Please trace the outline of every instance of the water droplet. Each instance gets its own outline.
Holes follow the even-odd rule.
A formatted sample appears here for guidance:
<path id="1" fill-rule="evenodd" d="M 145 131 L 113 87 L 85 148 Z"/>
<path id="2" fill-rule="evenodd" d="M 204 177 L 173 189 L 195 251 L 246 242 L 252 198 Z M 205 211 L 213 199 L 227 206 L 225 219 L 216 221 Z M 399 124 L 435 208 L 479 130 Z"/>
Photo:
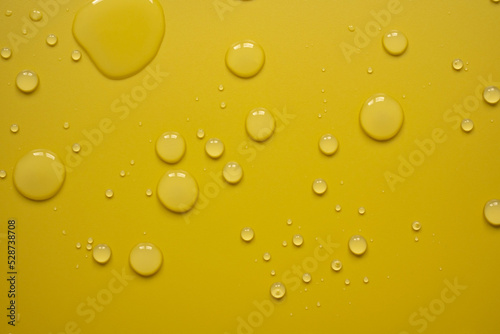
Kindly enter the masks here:
<path id="1" fill-rule="evenodd" d="M 223 91 L 224 89 L 223 85 L 221 83 L 218 88 L 220 90 L 218 91 Z"/>
<path id="2" fill-rule="evenodd" d="M 360 215 L 364 215 L 366 211 L 364 207 L 360 207 L 358 208 L 358 212 Z"/>
<path id="3" fill-rule="evenodd" d="M 220 139 L 216 138 L 211 138 L 206 142 L 205 149 L 207 155 L 214 159 L 216 159 L 223 155 L 224 149 L 224 145 L 222 141 Z"/>
<path id="4" fill-rule="evenodd" d="M 31 20 L 36 22 L 41 20 L 43 16 L 42 12 L 36 9 L 33 9 L 29 14 L 29 16 Z"/>
<path id="5" fill-rule="evenodd" d="M 369 278 L 368 277 L 364 277 L 363 280 L 363 281 L 365 284 L 369 283 Z"/>
<path id="6" fill-rule="evenodd" d="M 157 196 L 165 207 L 174 212 L 182 213 L 190 210 L 195 204 L 197 200 L 199 191 L 198 189 L 198 185 L 194 177 L 187 172 L 182 170 L 173 170 L 171 171 L 167 171 L 159 181 L 157 191 Z"/>
<path id="7" fill-rule="evenodd" d="M 39 83 L 38 75 L 34 72 L 30 70 L 23 70 L 17 75 L 16 80 L 16 84 L 19 89 L 23 92 L 26 93 L 30 93 L 34 91 L 37 87 Z"/>
<path id="8" fill-rule="evenodd" d="M 0 56 L 4 59 L 9 59 L 11 57 L 12 53 L 10 49 L 6 47 L 4 47 L 0 52 Z"/>
<path id="9" fill-rule="evenodd" d="M 325 193 L 327 189 L 327 185 L 326 181 L 320 178 L 316 179 L 315 179 L 313 183 L 313 190 L 317 195 L 321 195 Z"/>
<path id="10" fill-rule="evenodd" d="M 324 72 L 327 70 L 324 68 L 322 68 L 321 71 Z"/>
<path id="11" fill-rule="evenodd" d="M 350 32 L 354 32 L 355 31 L 355 27 L 353 25 L 349 25 L 348 28 L 348 29 Z"/>
<path id="12" fill-rule="evenodd" d="M 500 226 L 500 201 L 496 199 L 492 199 L 485 204 L 484 211 L 484 216 L 489 223 L 494 226 Z"/>
<path id="13" fill-rule="evenodd" d="M 240 233 L 242 239 L 247 242 L 251 241 L 254 237 L 254 233 L 253 229 L 249 227 L 246 227 L 242 229 Z"/>
<path id="14" fill-rule="evenodd" d="M 474 126 L 474 124 L 472 120 L 470 119 L 463 119 L 461 123 L 461 127 L 464 132 L 469 132 L 473 130 Z"/>
<path id="15" fill-rule="evenodd" d="M 87 53 L 99 70 L 105 75 L 114 79 L 120 79 L 128 77 L 137 73 L 147 65 L 155 56 L 162 42 L 165 29 L 163 8 L 158 0 L 103 0 L 101 1 L 93 1 L 79 10 L 74 19 L 73 26 L 74 37 Z M 164 72 L 158 72 L 159 77 L 168 75 Z"/>
<path id="16" fill-rule="evenodd" d="M 308 273 L 304 273 L 302 276 L 302 280 L 306 283 L 307 283 L 311 282 L 312 278 L 312 276 Z"/>
<path id="17" fill-rule="evenodd" d="M 203 139 L 205 137 L 205 133 L 203 129 L 198 129 L 197 132 L 196 136 L 198 137 L 196 138 Z"/>
<path id="18" fill-rule="evenodd" d="M 419 231 L 421 228 L 421 223 L 417 221 L 414 221 L 412 224 L 412 229 L 415 231 Z"/>
<path id="19" fill-rule="evenodd" d="M 275 270 L 271 270 L 271 273 L 270 271 L 271 276 L 275 276 L 276 273 Z"/>
<path id="20" fill-rule="evenodd" d="M 264 51 L 260 45 L 253 41 L 249 40 L 245 40 L 233 44 L 227 51 L 225 59 L 226 65 L 231 72 L 237 76 L 244 78 L 248 78 L 256 75 L 260 71 L 264 64 L 265 60 L 265 56 Z"/>
<path id="21" fill-rule="evenodd" d="M 397 30 L 392 30 L 385 34 L 382 41 L 384 47 L 387 52 L 392 55 L 397 56 L 403 54 L 407 48 L 408 42 L 406 36 L 401 32 Z"/>
<path id="22" fill-rule="evenodd" d="M 9 17 L 10 16 L 12 15 L 13 11 L 11 10 L 6 10 L 5 12 L 5 16 Z"/>
<path id="23" fill-rule="evenodd" d="M 105 196 L 108 198 L 112 198 L 114 195 L 114 194 L 113 190 L 109 189 L 108 188 L 105 192 Z"/>
<path id="24" fill-rule="evenodd" d="M 10 127 L 10 131 L 13 133 L 17 133 L 19 130 L 19 126 L 16 124 L 12 124 Z"/>
<path id="25" fill-rule="evenodd" d="M 335 210 L 338 212 L 342 211 L 341 210 L 341 206 L 340 205 L 336 205 Z"/>
<path id="26" fill-rule="evenodd" d="M 338 147 L 339 146 L 338 141 L 333 135 L 329 134 L 325 134 L 320 138 L 319 143 L 319 148 L 322 153 L 326 155 L 332 155 L 337 151 Z"/>
<path id="27" fill-rule="evenodd" d="M 225 180 L 229 183 L 234 184 L 239 183 L 242 178 L 243 174 L 243 171 L 240 165 L 236 162 L 232 161 L 233 162 L 229 162 L 224 166 L 223 171 L 223 176 Z"/>
<path id="28" fill-rule="evenodd" d="M 7 172 L 4 170 L 0 170 L 0 178 L 3 179 L 7 176 Z"/>
<path id="29" fill-rule="evenodd" d="M 220 108 L 223 109 L 227 108 L 226 107 L 226 103 L 225 102 L 221 102 L 220 104 Z"/>
<path id="30" fill-rule="evenodd" d="M 497 104 L 500 99 L 500 90 L 498 87 L 494 86 L 489 86 L 485 88 L 483 92 L 483 96 L 484 100 L 490 104 Z"/>
<path id="31" fill-rule="evenodd" d="M 368 67 L 367 69 L 367 73 L 370 74 L 374 73 L 373 72 L 373 71 L 372 67 Z"/>
<path id="32" fill-rule="evenodd" d="M 64 122 L 63 127 L 65 129 L 69 129 L 70 125 L 69 122 Z"/>
<path id="33" fill-rule="evenodd" d="M 67 234 L 65 230 L 62 230 L 62 233 L 65 237 L 66 235 Z"/>
<path id="34" fill-rule="evenodd" d="M 186 146 L 184 138 L 180 134 L 176 132 L 169 131 L 164 133 L 157 139 L 156 146 L 156 151 L 159 157 L 164 161 L 170 164 L 174 164 L 180 161 L 184 155 Z"/>
<path id="35" fill-rule="evenodd" d="M 285 239 L 282 243 L 283 248 L 284 247 L 287 247 L 287 242 Z"/>
<path id="36" fill-rule="evenodd" d="M 129 257 L 129 262 L 133 270 L 137 273 L 143 276 L 150 276 L 156 273 L 160 268 L 162 264 L 163 258 L 162 254 L 159 248 L 155 245 L 151 243 L 138 243 L 131 251 Z"/>
<path id="37" fill-rule="evenodd" d="M 263 254 L 263 257 L 264 261 L 269 261 L 271 258 L 271 256 L 269 252 L 267 252 Z"/>
<path id="38" fill-rule="evenodd" d="M 345 279 L 345 285 L 349 285 L 350 284 L 350 280 L 349 279 Z"/>
<path id="39" fill-rule="evenodd" d="M 46 43 L 50 46 L 55 46 L 57 44 L 58 40 L 57 36 L 53 34 L 49 34 L 46 39 Z"/>
<path id="40" fill-rule="evenodd" d="M 99 244 L 94 247 L 93 252 L 93 257 L 95 261 L 101 264 L 104 264 L 108 262 L 111 256 L 111 248 L 106 244 Z"/>
<path id="41" fill-rule="evenodd" d="M 131 160 L 130 163 L 130 165 L 135 165 L 135 161 L 133 160 Z"/>
<path id="42" fill-rule="evenodd" d="M 80 60 L 81 58 L 81 52 L 78 50 L 73 50 L 71 56 L 72 60 L 76 62 Z"/>
<path id="43" fill-rule="evenodd" d="M 92 237 L 89 237 L 87 241 L 89 244 L 92 244 L 94 240 L 93 239 Z"/>
<path id="44" fill-rule="evenodd" d="M 253 140 L 258 141 L 264 141 L 270 138 L 274 132 L 275 126 L 275 120 L 273 116 L 267 109 L 263 108 L 256 108 L 249 112 L 246 121 L 246 129 L 248 134 Z"/>
<path id="45" fill-rule="evenodd" d="M 127 176 L 126 175 L 126 172 L 123 170 L 120 171 L 120 176 L 123 177 Z"/>
<path id="46" fill-rule="evenodd" d="M 51 198 L 59 191 L 63 184 L 65 177 L 65 168 L 60 159 L 53 152 L 43 149 L 39 149 L 30 152 L 21 158 L 15 167 L 13 175 L 14 183 L 18 191 L 24 196 L 33 200 L 45 200 Z"/>
<path id="47" fill-rule="evenodd" d="M 360 112 L 360 124 L 365 133 L 373 139 L 382 141 L 393 138 L 399 131 L 403 123 L 403 119 L 404 117 L 402 108 L 396 100 L 384 94 L 375 94 L 366 100 Z"/>
<path id="48" fill-rule="evenodd" d="M 464 64 L 462 60 L 460 59 L 455 59 L 454 61 L 453 59 L 452 65 L 453 69 L 458 70 L 456 71 L 460 71 L 463 68 Z"/>
<path id="49" fill-rule="evenodd" d="M 287 221 L 287 225 L 292 225 L 293 222 L 292 219 L 288 219 Z"/>
<path id="50" fill-rule="evenodd" d="M 295 246 L 299 247 L 303 244 L 303 240 L 304 241 L 302 236 L 303 235 L 298 234 L 294 235 L 292 241 Z"/>
<path id="51" fill-rule="evenodd" d="M 341 270 L 342 268 L 342 262 L 340 260 L 336 259 L 334 259 L 331 263 L 331 268 L 335 271 L 337 272 Z"/>
<path id="52" fill-rule="evenodd" d="M 357 235 L 355 235 L 350 238 L 349 243 L 349 248 L 352 253 L 356 255 L 361 255 L 365 253 L 367 248 L 367 243 L 363 236 Z"/>
<path id="53" fill-rule="evenodd" d="M 81 243 L 77 242 L 76 244 L 76 248 L 79 249 L 81 248 Z"/>
<path id="54" fill-rule="evenodd" d="M 87 243 L 86 248 L 88 251 L 92 250 L 92 244 L 88 244 Z"/>
<path id="55" fill-rule="evenodd" d="M 146 192 L 146 196 L 150 197 L 151 195 L 152 197 L 153 191 L 151 189 L 147 189 Z"/>
<path id="56" fill-rule="evenodd" d="M 77 153 L 80 152 L 81 148 L 80 144 L 76 143 L 72 145 L 72 148 L 73 152 Z"/>
<path id="57" fill-rule="evenodd" d="M 280 282 L 276 282 L 271 285 L 270 292 L 273 297 L 277 299 L 281 299 L 285 294 L 286 293 L 286 289 L 284 284 Z"/>

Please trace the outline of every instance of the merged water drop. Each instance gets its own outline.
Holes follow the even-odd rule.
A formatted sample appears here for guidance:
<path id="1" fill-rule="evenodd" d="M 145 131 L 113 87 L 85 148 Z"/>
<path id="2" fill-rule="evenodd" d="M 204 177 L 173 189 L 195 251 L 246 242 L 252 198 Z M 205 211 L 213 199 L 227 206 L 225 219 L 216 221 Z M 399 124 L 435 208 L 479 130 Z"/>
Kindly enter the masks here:
<path id="1" fill-rule="evenodd" d="M 156 273 L 160 268 L 162 264 L 163 258 L 162 254 L 159 248 L 155 245 L 151 243 L 138 243 L 131 251 L 129 257 L 129 261 L 132 268 L 135 272 L 143 276 L 150 276 Z"/>
<path id="2" fill-rule="evenodd" d="M 236 75 L 243 78 L 249 78 L 255 76 L 260 71 L 264 64 L 265 60 L 265 56 L 264 51 L 260 45 L 253 41 L 249 40 L 245 40 L 233 44 L 227 51 L 225 59 L 226 65 L 231 72 Z"/>
<path id="3" fill-rule="evenodd" d="M 386 33 L 383 37 L 382 42 L 385 49 L 389 54 L 396 56 L 403 54 L 407 48 L 408 44 L 408 41 L 405 35 L 401 32 L 397 30 L 393 30 Z"/>
<path id="4" fill-rule="evenodd" d="M 16 80 L 16 84 L 19 90 L 20 90 L 25 93 L 30 93 L 34 91 L 38 86 L 39 82 L 38 76 L 34 71 L 28 70 L 23 70 L 17 75 Z"/>
<path id="5" fill-rule="evenodd" d="M 198 196 L 198 185 L 195 179 L 188 172 L 181 170 L 173 170 L 171 171 L 167 171 L 159 181 L 157 191 L 158 198 L 165 207 L 174 212 L 181 213 L 189 211 L 196 203 Z"/>
<path id="6" fill-rule="evenodd" d="M 354 254 L 359 256 L 365 253 L 367 248 L 367 243 L 365 239 L 360 235 L 355 235 L 350 238 L 348 245 L 349 245 L 349 247 L 350 251 Z"/>
<path id="7" fill-rule="evenodd" d="M 382 141 L 391 139 L 398 133 L 403 123 L 404 116 L 402 108 L 396 100 L 385 94 L 375 94 L 366 100 L 360 112 L 360 124 L 365 133 L 373 139 Z"/>
<path id="8" fill-rule="evenodd" d="M 175 164 L 181 160 L 185 153 L 186 146 L 184 138 L 177 132 L 170 131 L 164 133 L 157 139 L 156 146 L 156 151 L 158 156 L 164 161 L 170 164 Z"/>
<path id="9" fill-rule="evenodd" d="M 500 226 L 500 201 L 496 199 L 492 199 L 485 204 L 484 211 L 484 216 L 489 223 L 494 226 Z"/>
<path id="10" fill-rule="evenodd" d="M 246 128 L 247 132 L 252 139 L 256 141 L 262 142 L 270 138 L 274 132 L 275 126 L 275 120 L 273 116 L 267 109 L 263 108 L 256 108 L 249 112 L 246 121 Z"/>
<path id="11" fill-rule="evenodd" d="M 106 244 L 97 244 L 93 249 L 93 257 L 95 261 L 101 264 L 105 264 L 106 263 L 110 260 L 111 254 L 111 248 Z"/>
<path id="12" fill-rule="evenodd" d="M 270 292 L 273 298 L 274 297 L 275 299 L 279 299 L 283 298 L 286 293 L 286 289 L 284 284 L 280 282 L 276 282 L 271 285 Z"/>

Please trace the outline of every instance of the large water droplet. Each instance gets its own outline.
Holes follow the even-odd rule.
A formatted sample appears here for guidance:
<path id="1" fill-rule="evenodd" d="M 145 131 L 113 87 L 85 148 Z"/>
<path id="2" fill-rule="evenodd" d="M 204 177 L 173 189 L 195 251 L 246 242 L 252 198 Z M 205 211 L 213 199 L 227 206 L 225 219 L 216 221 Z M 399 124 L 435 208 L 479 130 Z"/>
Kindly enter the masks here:
<path id="1" fill-rule="evenodd" d="M 284 284 L 280 282 L 276 282 L 272 284 L 270 290 L 271 295 L 276 299 L 281 299 L 286 293 L 286 289 Z"/>
<path id="2" fill-rule="evenodd" d="M 243 171 L 240 165 L 236 162 L 232 161 L 233 162 L 229 162 L 224 166 L 223 171 L 223 176 L 225 180 L 229 183 L 234 184 L 239 183 L 242 178 L 243 174 Z"/>
<path id="3" fill-rule="evenodd" d="M 132 268 L 135 272 L 143 276 L 150 276 L 156 273 L 160 268 L 162 264 L 163 258 L 162 254 L 159 248 L 155 245 L 151 243 L 138 243 L 131 251 L 129 257 L 129 261 Z"/>
<path id="4" fill-rule="evenodd" d="M 319 143 L 319 147 L 322 153 L 326 155 L 332 155 L 337 151 L 338 147 L 338 141 L 333 135 L 329 134 L 325 134 L 320 138 Z"/>
<path id="5" fill-rule="evenodd" d="M 181 170 L 173 170 L 165 173 L 158 183 L 157 194 L 160 200 L 165 207 L 172 211 L 180 213 L 189 211 L 196 203 L 198 196 L 198 185 L 195 179 L 188 172 Z"/>
<path id="6" fill-rule="evenodd" d="M 64 166 L 61 161 L 53 152 L 43 149 L 39 149 L 30 152 L 21 158 L 16 165 L 14 170 L 13 177 L 14 183 L 18 191 L 24 196 L 33 200 L 45 200 L 51 198 L 59 191 L 63 184 L 66 172 Z"/>
<path id="7" fill-rule="evenodd" d="M 80 9 L 76 15 L 73 24 L 73 34 L 78 43 L 83 47 L 97 67 L 105 75 L 114 79 L 121 79 L 135 74 L 144 68 L 155 56 L 161 44 L 164 33 L 164 13 L 159 1 L 155 0 L 102 0 L 93 1 Z"/>
<path id="8" fill-rule="evenodd" d="M 211 138 L 206 142 L 205 149 L 207 155 L 214 159 L 216 159 L 223 155 L 224 149 L 224 145 L 222 141 L 220 139 L 216 138 Z"/>
<path id="9" fill-rule="evenodd" d="M 97 244 L 93 249 L 93 257 L 95 261 L 101 264 L 104 264 L 108 262 L 111 256 L 111 248 L 106 244 Z"/>
<path id="10" fill-rule="evenodd" d="M 485 88 L 483 92 L 483 96 L 484 100 L 490 104 L 497 104 L 500 99 L 500 90 L 498 87 L 494 86 L 489 86 Z"/>
<path id="11" fill-rule="evenodd" d="M 352 253 L 356 255 L 361 255 L 365 253 L 367 248 L 367 243 L 363 236 L 357 235 L 355 235 L 350 238 L 349 243 L 349 248 Z"/>
<path id="12" fill-rule="evenodd" d="M 260 45 L 250 40 L 245 40 L 233 44 L 228 50 L 226 54 L 226 65 L 231 72 L 239 77 L 246 78 L 252 77 L 258 73 L 264 65 L 265 57 L 264 51 Z"/>
<path id="13" fill-rule="evenodd" d="M 408 42 L 406 36 L 401 32 L 397 30 L 393 30 L 386 33 L 383 37 L 382 42 L 385 49 L 389 54 L 396 56 L 403 54 L 408 46 Z"/>
<path id="14" fill-rule="evenodd" d="M 250 227 L 246 227 L 241 230 L 240 235 L 243 240 L 247 242 L 251 241 L 254 237 L 254 230 Z"/>
<path id="15" fill-rule="evenodd" d="M 112 189 L 107 189 L 105 192 L 105 196 L 108 198 L 112 198 L 114 195 L 114 193 Z"/>
<path id="16" fill-rule="evenodd" d="M 484 211 L 484 216 L 489 223 L 494 226 L 500 226 L 500 201 L 496 199 L 494 199 L 489 201 L 485 204 Z"/>
<path id="17" fill-rule="evenodd" d="M 404 116 L 402 108 L 396 100 L 384 94 L 375 94 L 366 100 L 360 112 L 360 124 L 365 133 L 373 139 L 382 141 L 390 139 L 398 133 L 402 125 Z"/>
<path id="18" fill-rule="evenodd" d="M 249 112 L 246 121 L 246 128 L 247 132 L 252 139 L 256 141 L 264 141 L 270 138 L 274 132 L 275 126 L 275 120 L 273 116 L 267 109 L 263 108 L 257 108 Z"/>
<path id="19" fill-rule="evenodd" d="M 313 180 L 313 190 L 317 195 L 321 195 L 325 193 L 327 189 L 327 185 L 326 181 L 320 178 Z"/>
<path id="20" fill-rule="evenodd" d="M 156 151 L 159 157 L 164 161 L 171 164 L 174 164 L 181 160 L 185 153 L 185 149 L 186 147 L 184 138 L 178 133 L 170 131 L 164 133 L 157 139 L 156 146 Z"/>
<path id="21" fill-rule="evenodd" d="M 39 83 L 38 75 L 33 71 L 29 70 L 23 70 L 17 75 L 16 80 L 16 84 L 19 89 L 23 92 L 26 93 L 30 93 L 34 91 L 37 87 Z"/>

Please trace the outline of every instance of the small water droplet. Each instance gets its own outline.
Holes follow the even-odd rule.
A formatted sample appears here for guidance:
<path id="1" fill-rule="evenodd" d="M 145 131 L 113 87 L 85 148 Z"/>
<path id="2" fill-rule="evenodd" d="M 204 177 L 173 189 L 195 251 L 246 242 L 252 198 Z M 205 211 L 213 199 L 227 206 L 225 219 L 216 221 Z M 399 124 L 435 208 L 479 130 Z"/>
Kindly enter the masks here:
<path id="1" fill-rule="evenodd" d="M 472 131 L 474 127 L 474 123 L 473 122 L 471 119 L 463 119 L 461 123 L 461 128 L 464 132 L 468 132 Z"/>
<path id="2" fill-rule="evenodd" d="M 485 88 L 483 92 L 483 96 L 484 100 L 490 104 L 497 104 L 500 99 L 500 90 L 498 87 L 494 86 L 489 86 Z"/>
<path id="3" fill-rule="evenodd" d="M 12 53 L 12 52 L 9 48 L 5 47 L 0 51 L 0 56 L 4 59 L 9 59 L 11 57 Z"/>
<path id="4" fill-rule="evenodd" d="M 304 240 L 302 236 L 303 235 L 297 234 L 295 236 L 294 234 L 292 241 L 295 246 L 300 247 L 303 243 Z"/>
<path id="5" fill-rule="evenodd" d="M 360 207 L 358 208 L 358 212 L 360 215 L 364 215 L 366 213 L 366 209 L 364 207 Z"/>
<path id="6" fill-rule="evenodd" d="M 317 195 L 321 195 L 325 193 L 327 190 L 327 185 L 326 181 L 320 178 L 313 180 L 313 190 Z"/>
<path id="7" fill-rule="evenodd" d="M 151 189 L 147 189 L 146 192 L 146 196 L 150 197 L 151 195 L 152 197 L 153 191 Z"/>
<path id="8" fill-rule="evenodd" d="M 464 64 L 462 60 L 460 59 L 454 59 L 452 63 L 453 70 L 454 69 L 458 71 L 459 71 L 463 68 Z"/>
<path id="9" fill-rule="evenodd" d="M 87 243 L 86 248 L 88 251 L 92 250 L 92 244 L 88 244 Z"/>
<path id="10" fill-rule="evenodd" d="M 270 271 L 271 276 L 275 276 L 276 273 L 275 270 L 271 270 L 271 273 Z"/>
<path id="11" fill-rule="evenodd" d="M 349 248 L 352 253 L 356 255 L 361 255 L 365 253 L 367 248 L 367 243 L 365 239 L 365 238 L 360 235 L 354 235 L 350 238 L 349 243 Z"/>
<path id="12" fill-rule="evenodd" d="M 226 65 L 231 72 L 237 76 L 244 78 L 248 78 L 256 75 L 263 67 L 265 60 L 265 56 L 264 51 L 260 45 L 253 41 L 249 40 L 243 40 L 232 45 L 228 50 L 225 57 L 225 61 Z"/>
<path id="13" fill-rule="evenodd" d="M 99 244 L 94 247 L 93 252 L 93 257 L 95 261 L 101 264 L 104 264 L 108 262 L 111 256 L 111 248 L 106 244 Z"/>
<path id="14" fill-rule="evenodd" d="M 302 280 L 306 283 L 312 282 L 311 281 L 312 277 L 311 276 L 309 273 L 304 273 L 302 277 Z"/>
<path id="15" fill-rule="evenodd" d="M 397 30 L 391 30 L 383 36 L 382 42 L 385 49 L 389 54 L 396 56 L 403 54 L 407 48 L 408 44 L 408 41 L 405 35 L 401 32 Z"/>
<path id="16" fill-rule="evenodd" d="M 105 196 L 108 198 L 112 198 L 114 195 L 114 194 L 113 190 L 109 189 L 108 188 L 105 192 Z"/>
<path id="17" fill-rule="evenodd" d="M 333 135 L 329 134 L 325 134 L 320 138 L 319 143 L 319 148 L 322 153 L 328 156 L 332 155 L 337 151 L 338 147 L 339 146 L 338 141 Z"/>
<path id="18" fill-rule="evenodd" d="M 76 248 L 79 249 L 81 248 L 81 243 L 77 242 L 76 244 Z"/>
<path id="19" fill-rule="evenodd" d="M 198 128 L 197 133 L 196 135 L 198 139 L 203 139 L 205 137 L 205 133 L 203 129 L 199 129 Z"/>
<path id="20" fill-rule="evenodd" d="M 224 89 L 223 85 L 221 83 L 218 88 L 220 90 L 218 91 L 223 91 Z"/>
<path id="21" fill-rule="evenodd" d="M 189 211 L 195 204 L 197 200 L 199 191 L 198 185 L 194 177 L 186 171 L 180 170 L 172 170 L 166 172 L 160 180 L 157 189 L 157 196 L 166 208 L 174 212 L 181 213 Z"/>
<path id="22" fill-rule="evenodd" d="M 247 117 L 246 122 L 246 129 L 248 134 L 253 140 L 261 142 L 266 140 L 270 138 L 273 134 L 275 127 L 275 120 L 273 116 L 267 109 L 263 108 L 257 108 L 250 111 Z"/>
<path id="23" fill-rule="evenodd" d="M 49 34 L 46 39 L 46 43 L 50 46 L 55 46 L 57 44 L 58 40 L 57 36 L 53 34 Z"/>
<path id="24" fill-rule="evenodd" d="M 170 131 L 164 133 L 157 139 L 156 146 L 156 152 L 159 157 L 165 162 L 171 164 L 175 164 L 181 160 L 185 153 L 186 146 L 184 138 L 177 132 Z"/>
<path id="25" fill-rule="evenodd" d="M 369 283 L 369 278 L 365 276 L 363 279 L 363 281 L 365 284 Z"/>
<path id="26" fill-rule="evenodd" d="M 226 103 L 225 102 L 221 102 L 220 104 L 220 108 L 223 109 L 227 108 L 226 107 Z"/>
<path id="27" fill-rule="evenodd" d="M 78 153 L 80 152 L 81 148 L 80 144 L 78 143 L 76 143 L 72 145 L 72 148 L 73 152 Z"/>
<path id="28" fill-rule="evenodd" d="M 418 242 L 420 240 L 418 239 L 420 238 L 416 237 L 414 238 L 415 242 Z"/>
<path id="29" fill-rule="evenodd" d="M 292 219 L 288 219 L 287 221 L 287 225 L 292 225 L 293 222 Z"/>
<path id="30" fill-rule="evenodd" d="M 280 282 L 276 282 L 271 285 L 270 292 L 273 297 L 277 299 L 281 299 L 285 294 L 286 293 L 286 289 L 284 284 Z"/>
<path id="31" fill-rule="evenodd" d="M 372 138 L 376 140 L 383 141 L 393 138 L 399 131 L 403 123 L 404 116 L 402 108 L 396 100 L 384 94 L 375 94 L 366 100 L 360 112 L 360 124 L 365 133 Z"/>
<path id="32" fill-rule="evenodd" d="M 225 148 L 223 143 L 220 139 L 216 138 L 210 138 L 206 143 L 205 147 L 205 151 L 210 158 L 216 159 L 222 156 L 223 153 Z"/>
<path id="33" fill-rule="evenodd" d="M 131 160 L 130 163 L 130 165 L 135 165 L 135 160 Z"/>
<path id="34" fill-rule="evenodd" d="M 62 233 L 65 237 L 66 235 L 67 234 L 65 230 L 62 230 Z"/>
<path id="35" fill-rule="evenodd" d="M 70 125 L 69 122 L 64 122 L 63 125 L 64 130 L 65 129 L 69 129 Z"/>
<path id="36" fill-rule="evenodd" d="M 78 50 L 73 50 L 71 56 L 72 60 L 76 62 L 80 60 L 81 58 L 81 52 Z"/>
<path id="37" fill-rule="evenodd" d="M 284 247 L 288 247 L 286 246 L 288 245 L 286 240 L 285 239 L 282 243 L 283 248 Z"/>
<path id="38" fill-rule="evenodd" d="M 92 244 L 94 240 L 93 239 L 92 237 L 89 237 L 87 241 L 89 244 Z"/>
<path id="39" fill-rule="evenodd" d="M 241 181 L 243 175 L 243 171 L 240 165 L 236 162 L 232 161 L 233 162 L 229 162 L 224 166 L 223 171 L 223 176 L 226 181 L 231 184 L 235 184 Z"/>
<path id="40" fill-rule="evenodd" d="M 163 258 L 161 250 L 155 245 L 151 243 L 138 243 L 131 251 L 129 257 L 129 262 L 133 270 L 137 273 L 143 276 L 150 276 L 156 273 L 160 268 L 163 262 Z"/>
<path id="41" fill-rule="evenodd" d="M 0 178 L 3 179 L 7 176 L 7 172 L 4 170 L 0 170 Z"/>
<path id="42" fill-rule="evenodd" d="M 342 211 L 341 210 L 341 206 L 340 205 L 336 205 L 335 210 L 338 212 Z"/>
<path id="43" fill-rule="evenodd" d="M 13 11 L 11 10 L 6 10 L 5 12 L 5 16 L 10 17 L 12 15 Z"/>
<path id="44" fill-rule="evenodd" d="M 16 124 L 12 124 L 10 127 L 10 131 L 13 133 L 17 133 L 19 130 L 19 126 Z"/>
<path id="45" fill-rule="evenodd" d="M 337 259 L 334 259 L 331 263 L 331 268 L 335 271 L 337 272 L 341 270 L 343 266 L 341 261 Z"/>
<path id="46" fill-rule="evenodd" d="M 324 68 L 322 68 L 321 71 L 324 72 L 327 70 Z"/>
<path id="47" fill-rule="evenodd" d="M 345 279 L 345 285 L 349 285 L 350 284 L 350 280 L 349 279 Z"/>
<path id="48" fill-rule="evenodd" d="M 412 224 L 412 229 L 415 231 L 419 231 L 421 228 L 421 223 L 417 221 L 414 221 Z"/>
<path id="49" fill-rule="evenodd" d="M 271 256 L 269 252 L 267 252 L 263 254 L 263 258 L 265 261 L 269 261 L 271 258 Z"/>
<path id="50" fill-rule="evenodd" d="M 353 25 L 349 25 L 348 28 L 348 29 L 350 32 L 354 32 L 355 31 L 355 27 Z"/>
<path id="51" fill-rule="evenodd" d="M 373 71 L 372 67 L 368 67 L 367 69 L 367 73 L 370 74 L 374 73 L 373 72 Z"/>
<path id="52" fill-rule="evenodd" d="M 43 16 L 42 12 L 36 9 L 33 9 L 29 14 L 30 19 L 33 21 L 37 22 L 41 20 Z"/>
<path id="53" fill-rule="evenodd" d="M 484 210 L 484 216 L 489 223 L 494 226 L 500 226 L 500 201 L 496 199 L 492 199 L 486 203 L 483 212 Z"/>
<path id="54" fill-rule="evenodd" d="M 244 241 L 248 242 L 252 240 L 253 240 L 254 236 L 254 230 L 250 227 L 245 227 L 241 230 L 240 235 L 241 237 Z"/>
<path id="55" fill-rule="evenodd" d="M 121 170 L 119 174 L 121 177 L 125 177 L 126 175 L 126 174 L 125 170 Z"/>
<path id="56" fill-rule="evenodd" d="M 34 91 L 37 87 L 39 83 L 38 75 L 33 71 L 29 70 L 23 70 L 17 75 L 16 80 L 16 84 L 18 88 L 19 89 L 23 92 L 26 93 L 30 93 Z"/>

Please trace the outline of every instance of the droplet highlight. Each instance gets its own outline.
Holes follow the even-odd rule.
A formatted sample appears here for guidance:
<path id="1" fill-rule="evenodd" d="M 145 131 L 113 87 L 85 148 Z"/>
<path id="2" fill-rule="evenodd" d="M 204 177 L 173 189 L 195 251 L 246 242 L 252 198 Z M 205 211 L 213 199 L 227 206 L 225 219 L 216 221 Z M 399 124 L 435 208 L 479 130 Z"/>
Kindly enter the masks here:
<path id="1" fill-rule="evenodd" d="M 226 181 L 231 184 L 235 184 L 241 181 L 243 175 L 243 171 L 240 165 L 236 162 L 232 161 L 233 162 L 229 162 L 224 166 L 223 171 L 223 176 Z"/>
<path id="2" fill-rule="evenodd" d="M 156 146 L 156 152 L 159 157 L 165 162 L 170 164 L 174 164 L 180 161 L 185 154 L 186 146 L 184 138 L 177 132 L 168 131 L 164 133 L 157 139 Z"/>
<path id="3" fill-rule="evenodd" d="M 186 171 L 180 170 L 172 170 L 165 173 L 158 183 L 157 194 L 160 201 L 166 208 L 174 212 L 181 213 L 189 211 L 196 203 L 198 196 L 198 185 L 194 177 Z"/>
<path id="4" fill-rule="evenodd" d="M 246 121 L 246 129 L 249 136 L 254 140 L 260 142 L 265 141 L 270 138 L 273 134 L 275 127 L 275 120 L 273 116 L 267 109 L 263 108 L 256 108 L 249 112 Z"/>
<path id="5" fill-rule="evenodd" d="M 138 243 L 131 251 L 129 257 L 129 262 L 133 270 L 138 274 L 144 276 L 150 276 L 156 273 L 160 268 L 163 262 L 163 258 L 161 250 L 155 245 L 151 243 Z"/>
<path id="6" fill-rule="evenodd" d="M 384 94 L 375 94 L 366 100 L 360 112 L 360 125 L 366 134 L 373 139 L 383 141 L 393 138 L 400 130 L 402 126 L 404 117 L 403 110 L 397 101 L 391 97 Z"/>
<path id="7" fill-rule="evenodd" d="M 250 40 L 245 40 L 236 43 L 231 46 L 226 53 L 225 61 L 228 69 L 237 76 L 243 78 L 249 78 L 255 76 L 263 67 L 265 60 L 265 53 L 261 46 L 255 42 Z"/>
<path id="8" fill-rule="evenodd" d="M 350 238 L 348 245 L 349 245 L 349 247 L 350 251 L 354 254 L 359 256 L 365 253 L 367 249 L 367 243 L 365 239 L 360 235 L 355 235 Z"/>
<path id="9" fill-rule="evenodd" d="M 406 50 L 408 45 L 408 41 L 406 36 L 401 32 L 397 30 L 392 30 L 384 35 L 382 41 L 384 49 L 390 54 L 396 56 L 403 54 Z"/>
<path id="10" fill-rule="evenodd" d="M 30 93 L 34 91 L 37 87 L 39 83 L 39 79 L 37 74 L 33 71 L 29 70 L 24 70 L 19 73 L 16 78 L 16 84 L 19 90 L 20 90 L 25 93 Z"/>

